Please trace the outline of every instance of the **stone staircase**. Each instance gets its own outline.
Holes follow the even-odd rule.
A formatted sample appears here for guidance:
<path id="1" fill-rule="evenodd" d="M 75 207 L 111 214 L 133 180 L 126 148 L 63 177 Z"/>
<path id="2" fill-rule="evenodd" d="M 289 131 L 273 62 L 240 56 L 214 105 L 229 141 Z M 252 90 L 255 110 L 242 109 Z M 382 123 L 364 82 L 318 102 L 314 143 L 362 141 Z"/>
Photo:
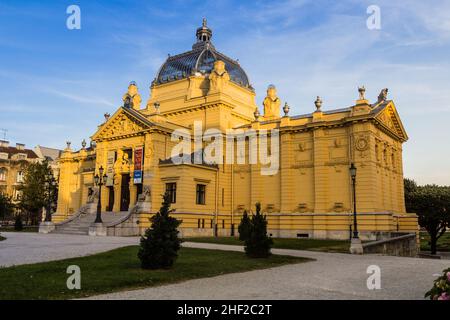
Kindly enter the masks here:
<path id="1" fill-rule="evenodd" d="M 51 233 L 63 234 L 88 235 L 89 227 L 96 219 L 96 214 L 81 214 L 75 219 L 69 222 L 60 225 L 56 225 L 55 230 Z M 102 220 L 105 225 L 111 224 L 124 218 L 128 215 L 128 212 L 102 212 Z"/>

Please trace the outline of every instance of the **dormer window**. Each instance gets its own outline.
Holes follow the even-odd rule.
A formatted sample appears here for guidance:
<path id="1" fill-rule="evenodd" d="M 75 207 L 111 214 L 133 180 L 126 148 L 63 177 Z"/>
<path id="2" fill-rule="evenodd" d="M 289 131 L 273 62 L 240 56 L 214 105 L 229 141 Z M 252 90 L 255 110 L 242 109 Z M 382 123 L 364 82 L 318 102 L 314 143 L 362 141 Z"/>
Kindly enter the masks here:
<path id="1" fill-rule="evenodd" d="M 27 158 L 27 154 L 23 153 L 18 153 L 13 156 L 12 157 L 13 160 L 26 160 Z"/>

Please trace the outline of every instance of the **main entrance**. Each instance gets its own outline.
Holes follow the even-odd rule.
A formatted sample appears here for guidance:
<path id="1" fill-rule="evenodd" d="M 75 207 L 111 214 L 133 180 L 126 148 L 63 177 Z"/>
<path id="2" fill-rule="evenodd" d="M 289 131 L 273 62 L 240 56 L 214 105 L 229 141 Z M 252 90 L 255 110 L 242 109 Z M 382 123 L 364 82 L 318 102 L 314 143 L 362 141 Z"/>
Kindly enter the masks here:
<path id="1" fill-rule="evenodd" d="M 130 200 L 130 191 L 129 187 L 130 181 L 130 175 L 128 174 L 122 174 L 121 192 L 120 211 L 128 211 Z"/>

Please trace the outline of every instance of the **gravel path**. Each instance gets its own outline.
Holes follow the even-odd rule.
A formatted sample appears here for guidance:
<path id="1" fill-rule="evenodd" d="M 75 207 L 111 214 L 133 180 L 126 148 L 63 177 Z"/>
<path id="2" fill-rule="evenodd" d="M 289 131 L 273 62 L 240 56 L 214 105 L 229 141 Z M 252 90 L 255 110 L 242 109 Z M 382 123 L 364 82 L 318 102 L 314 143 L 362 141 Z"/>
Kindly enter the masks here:
<path id="1" fill-rule="evenodd" d="M 357 255 L 278 249 L 273 249 L 273 253 L 313 258 L 314 262 L 282 266 L 270 269 L 245 272 L 187 281 L 175 284 L 130 291 L 126 291 L 91 297 L 91 299 L 258 299 L 423 299 L 423 295 L 430 287 L 437 274 L 450 265 L 450 261 L 414 258 L 407 258 L 373 255 L 355 256 Z M 138 243 L 138 237 L 94 237 L 73 235 L 25 233 L 4 233 L 8 240 L 0 241 L 0 266 L 48 261 L 87 255 Z M 381 290 L 368 290 L 366 283 L 368 276 L 366 268 L 371 265 L 378 265 L 381 270 Z M 243 251 L 243 247 L 187 242 L 183 246 L 189 247 L 239 251 Z"/>
<path id="2" fill-rule="evenodd" d="M 1 235 L 8 239 L 0 242 L 0 267 L 49 261 L 89 255 L 100 252 L 106 251 L 125 246 L 138 244 L 138 237 L 93 237 L 81 235 L 53 234 L 42 234 L 30 232 L 25 232 L 21 233 L 15 232 L 2 232 Z"/>
<path id="3" fill-rule="evenodd" d="M 237 299 L 423 299 L 423 295 L 430 287 L 437 274 L 450 265 L 448 260 L 439 260 L 371 255 L 356 256 L 356 255 L 277 249 L 273 249 L 273 253 L 313 258 L 318 261 L 299 264 L 289 265 L 269 269 L 223 275 L 210 278 L 197 279 L 175 284 L 130 291 L 121 292 L 91 297 L 91 299 L 179 299 L 183 300 L 200 299 L 224 299 L 228 300 Z M 381 290 L 369 290 L 366 283 L 369 276 L 366 268 L 371 265 L 378 265 L 381 270 Z M 197 243 L 183 243 L 187 247 L 243 251 L 242 247 Z"/>

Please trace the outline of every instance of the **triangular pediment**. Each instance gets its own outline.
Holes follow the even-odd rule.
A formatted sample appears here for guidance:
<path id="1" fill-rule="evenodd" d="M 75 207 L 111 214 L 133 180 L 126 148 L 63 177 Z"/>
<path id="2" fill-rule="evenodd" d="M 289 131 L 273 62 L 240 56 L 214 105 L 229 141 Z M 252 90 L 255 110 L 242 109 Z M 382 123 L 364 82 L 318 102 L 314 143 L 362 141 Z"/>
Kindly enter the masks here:
<path id="1" fill-rule="evenodd" d="M 146 130 L 151 127 L 151 123 L 142 116 L 136 113 L 138 111 L 130 110 L 126 109 L 122 107 L 115 112 L 104 124 L 100 126 L 96 133 L 90 138 L 96 141 L 108 139 L 116 139 L 132 135 L 138 134 Z"/>
<path id="2" fill-rule="evenodd" d="M 397 136 L 403 141 L 409 140 L 406 132 L 400 119 L 399 115 L 393 102 L 389 101 L 385 107 L 379 113 L 375 118 L 382 124 L 384 128 L 388 130 L 392 133 Z"/>

